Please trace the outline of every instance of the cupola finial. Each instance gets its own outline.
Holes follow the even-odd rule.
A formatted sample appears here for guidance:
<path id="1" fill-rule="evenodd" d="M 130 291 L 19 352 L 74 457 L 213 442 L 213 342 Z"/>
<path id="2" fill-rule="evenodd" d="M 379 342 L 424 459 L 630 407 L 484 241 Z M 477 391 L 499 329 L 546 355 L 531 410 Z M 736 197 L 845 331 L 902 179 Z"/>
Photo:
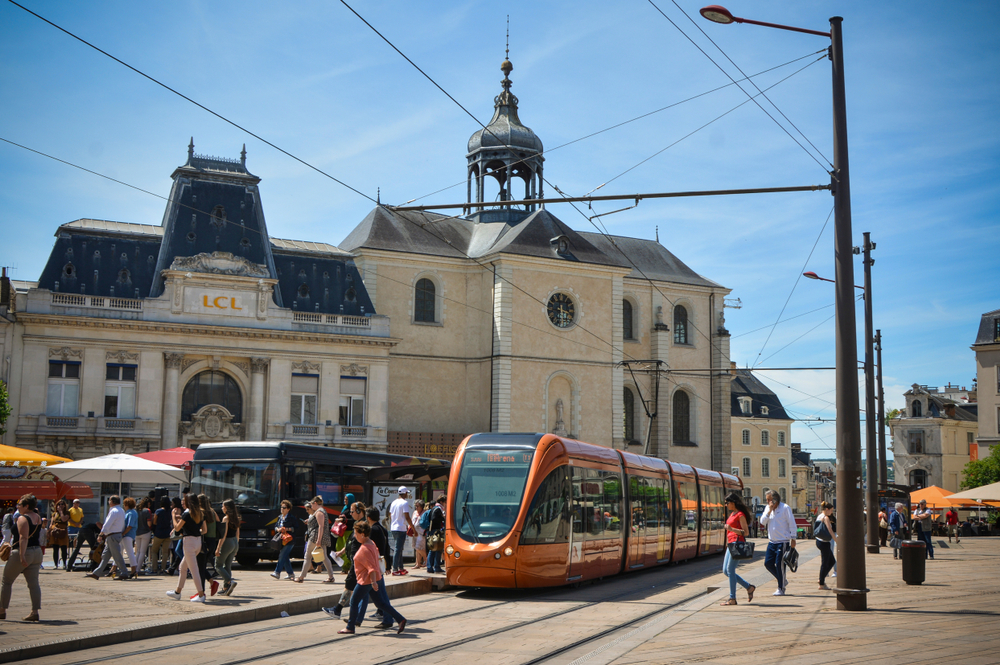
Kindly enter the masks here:
<path id="1" fill-rule="evenodd" d="M 501 69 L 505 75 L 504 79 L 501 83 L 504 91 L 509 93 L 512 82 L 509 78 L 509 74 L 513 70 L 513 66 L 509 59 L 509 14 L 507 17 L 507 33 L 505 53 L 505 59 L 501 65 Z"/>

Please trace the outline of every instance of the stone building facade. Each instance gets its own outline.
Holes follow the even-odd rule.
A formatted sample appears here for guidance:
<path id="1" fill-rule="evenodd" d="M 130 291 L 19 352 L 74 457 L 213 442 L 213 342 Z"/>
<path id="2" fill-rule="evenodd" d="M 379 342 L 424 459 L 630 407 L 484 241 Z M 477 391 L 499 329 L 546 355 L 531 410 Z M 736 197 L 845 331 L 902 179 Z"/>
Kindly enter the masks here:
<path id="1" fill-rule="evenodd" d="M 989 455 L 991 447 L 1000 444 L 1000 308 L 982 315 L 976 340 L 972 348 L 976 356 L 978 413 L 977 456 L 982 459 Z"/>
<path id="2" fill-rule="evenodd" d="M 779 491 L 783 502 L 791 504 L 793 494 L 792 478 L 791 427 L 793 420 L 785 411 L 778 397 L 748 370 L 739 370 L 733 367 L 734 376 L 731 387 L 731 403 L 732 471 L 742 479 L 744 484 L 744 495 L 749 503 L 764 503 L 767 489 Z"/>

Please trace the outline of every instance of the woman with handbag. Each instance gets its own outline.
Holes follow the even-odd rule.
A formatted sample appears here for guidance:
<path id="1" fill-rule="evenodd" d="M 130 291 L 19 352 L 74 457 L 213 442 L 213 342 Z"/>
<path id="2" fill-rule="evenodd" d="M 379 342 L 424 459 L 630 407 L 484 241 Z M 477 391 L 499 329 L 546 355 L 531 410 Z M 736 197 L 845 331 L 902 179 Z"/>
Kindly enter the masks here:
<path id="1" fill-rule="evenodd" d="M 293 547 L 295 526 L 299 521 L 292 513 L 292 503 L 287 499 L 281 501 L 280 508 L 281 514 L 275 526 L 275 537 L 281 536 L 282 547 L 279 552 L 276 568 L 270 575 L 278 581 L 284 571 L 287 580 L 294 581 L 295 577 L 291 562 L 291 552 Z"/>
<path id="2" fill-rule="evenodd" d="M 826 577 L 834 567 L 836 563 L 832 549 L 831 543 L 836 544 L 836 535 L 835 528 L 831 521 L 831 517 L 834 507 L 831 503 L 824 501 L 821 504 L 821 510 L 814 524 L 814 535 L 817 547 L 821 554 L 821 564 L 819 574 L 819 590 L 831 590 L 825 583 Z"/>
<path id="3" fill-rule="evenodd" d="M 184 512 L 174 518 L 174 529 L 182 535 L 183 556 L 178 569 L 178 582 L 175 590 L 169 591 L 165 595 L 176 600 L 182 599 L 182 592 L 186 582 L 188 572 L 191 573 L 197 593 L 191 598 L 191 602 L 205 603 L 206 599 L 204 591 L 203 581 L 199 572 L 197 557 L 202 547 L 202 535 L 204 531 L 204 515 L 201 510 L 199 502 L 196 495 L 189 493 L 184 495 L 183 504 Z"/>
<path id="4" fill-rule="evenodd" d="M 13 584 L 17 577 L 23 573 L 29 592 L 32 610 L 22 621 L 38 622 L 41 597 L 39 577 L 43 556 L 39 539 L 42 519 L 36 512 L 37 500 L 33 494 L 26 494 L 19 499 L 17 512 L 18 516 L 13 525 L 10 545 L 5 543 L 0 558 L 6 562 L 3 572 L 2 585 L 0 592 L 0 620 L 6 619 L 6 611 L 9 606 Z"/>
<path id="5" fill-rule="evenodd" d="M 317 495 L 310 503 L 313 512 L 307 521 L 307 542 L 302 570 L 299 576 L 293 581 L 303 583 L 313 564 L 313 554 L 315 550 L 319 550 L 322 557 L 322 562 L 329 576 L 323 583 L 334 584 L 333 566 L 327 553 L 331 540 L 331 536 L 327 521 L 327 514 L 323 506 L 323 498 Z"/>
<path id="6" fill-rule="evenodd" d="M 756 587 L 750 584 L 735 572 L 738 560 L 734 554 L 734 550 L 741 550 L 740 543 L 746 543 L 746 537 L 749 532 L 748 522 L 751 518 L 750 511 L 739 494 L 733 492 L 725 497 L 726 508 L 730 513 L 726 521 L 725 528 L 727 535 L 727 548 L 725 554 L 723 569 L 729 580 L 730 593 L 729 599 L 721 603 L 722 606 L 737 605 L 736 594 L 737 583 L 745 589 L 748 595 L 748 602 L 752 601 Z"/>
<path id="7" fill-rule="evenodd" d="M 420 525 L 420 519 L 425 511 L 425 502 L 421 499 L 416 499 L 414 503 L 414 514 L 412 520 L 415 534 L 413 538 L 413 547 L 415 554 L 415 561 L 414 570 L 418 570 L 426 566 L 426 547 L 425 528 Z"/>
<path id="8" fill-rule="evenodd" d="M 215 571 L 222 576 L 224 584 L 221 594 L 229 597 L 237 585 L 232 576 L 232 563 L 238 549 L 240 522 L 240 515 L 235 500 L 228 498 L 223 501 L 222 507 L 224 515 L 217 527 L 218 542 L 215 553 Z"/>
<path id="9" fill-rule="evenodd" d="M 67 505 L 65 499 L 59 499 L 56 504 L 51 517 L 51 524 L 48 543 L 53 549 L 53 558 L 55 566 L 58 570 L 60 558 L 59 555 L 61 550 L 62 556 L 63 567 L 65 570 L 68 559 L 67 552 L 69 544 L 69 537 L 68 530 L 70 519 Z"/>
<path id="10" fill-rule="evenodd" d="M 889 522 L 889 530 L 891 537 L 889 544 L 893 549 L 893 558 L 896 559 L 900 558 L 900 549 L 902 541 L 908 539 L 907 517 L 904 511 L 906 507 L 901 503 L 897 502 L 895 505 L 895 510 L 890 517 Z"/>

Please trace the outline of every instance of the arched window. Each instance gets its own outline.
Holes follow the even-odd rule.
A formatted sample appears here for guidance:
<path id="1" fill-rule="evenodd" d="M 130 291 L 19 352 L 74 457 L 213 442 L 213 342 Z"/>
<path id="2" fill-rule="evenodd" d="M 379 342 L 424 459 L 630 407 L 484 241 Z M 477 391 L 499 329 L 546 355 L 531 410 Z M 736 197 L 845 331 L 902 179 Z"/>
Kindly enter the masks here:
<path id="1" fill-rule="evenodd" d="M 673 401 L 673 443 L 678 444 L 691 442 L 690 416 L 690 400 L 686 392 L 679 390 L 674 394 Z"/>
<path id="2" fill-rule="evenodd" d="M 765 478 L 770 477 L 770 462 L 769 458 L 763 458 L 761 461 L 761 476 Z"/>
<path id="3" fill-rule="evenodd" d="M 761 430 L 761 446 L 769 446 L 769 430 Z"/>
<path id="4" fill-rule="evenodd" d="M 927 486 L 927 472 L 922 469 L 916 469 L 910 473 L 909 479 L 910 485 L 919 489 L 923 488 Z"/>
<path id="5" fill-rule="evenodd" d="M 688 314 L 685 307 L 679 305 L 674 308 L 674 344 L 688 344 Z"/>
<path id="6" fill-rule="evenodd" d="M 782 478 L 786 477 L 787 473 L 787 461 L 783 458 L 778 458 L 778 477 Z"/>
<path id="7" fill-rule="evenodd" d="M 417 281 L 415 289 L 415 303 L 414 320 L 418 322 L 435 322 L 435 285 L 430 279 L 422 278 Z"/>
<path id="8" fill-rule="evenodd" d="M 181 421 L 190 421 L 193 414 L 206 405 L 213 404 L 222 406 L 233 415 L 233 422 L 240 422 L 242 414 L 242 397 L 239 387 L 234 379 L 225 373 L 218 371 L 204 371 L 192 378 L 183 389 Z"/>
<path id="9" fill-rule="evenodd" d="M 742 465 L 743 469 L 742 473 L 743 477 L 750 477 L 752 469 L 751 464 L 751 458 L 745 456 L 742 460 Z"/>
<path id="10" fill-rule="evenodd" d="M 634 397 L 632 391 L 626 386 L 623 391 L 623 409 L 624 439 L 627 444 L 635 439 L 634 429 L 635 417 L 635 410 Z"/>
<path id="11" fill-rule="evenodd" d="M 751 445 L 751 433 L 749 429 L 742 429 L 742 445 Z"/>
<path id="12" fill-rule="evenodd" d="M 777 446 L 782 447 L 786 445 L 786 435 L 784 431 L 777 431 Z"/>
<path id="13" fill-rule="evenodd" d="M 921 404 L 917 399 L 912 402 L 911 412 L 912 410 L 911 417 L 922 417 L 922 409 Z"/>
<path id="14" fill-rule="evenodd" d="M 631 340 L 635 339 L 634 335 L 633 320 L 633 308 L 631 302 L 628 300 L 623 300 L 622 304 L 623 316 L 623 339 L 627 340 Z"/>

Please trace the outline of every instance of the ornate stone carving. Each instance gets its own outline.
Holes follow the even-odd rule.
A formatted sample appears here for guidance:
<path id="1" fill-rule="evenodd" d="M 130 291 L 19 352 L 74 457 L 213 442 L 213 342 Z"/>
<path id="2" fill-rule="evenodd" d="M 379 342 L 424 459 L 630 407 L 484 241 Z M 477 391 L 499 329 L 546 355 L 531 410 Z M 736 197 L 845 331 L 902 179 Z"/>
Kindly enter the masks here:
<path id="1" fill-rule="evenodd" d="M 57 348 L 49 348 L 49 357 L 51 358 L 55 357 L 60 358 L 63 360 L 68 360 L 71 358 L 76 358 L 82 361 L 83 357 L 83 350 L 76 349 L 72 349 L 68 347 Z"/>
<path id="2" fill-rule="evenodd" d="M 260 319 L 266 318 L 267 302 L 271 295 L 272 286 L 263 281 L 259 281 L 258 284 L 257 309 L 257 317 Z"/>
<path id="3" fill-rule="evenodd" d="M 165 352 L 164 355 L 165 367 L 168 369 L 180 369 L 182 362 L 184 359 L 184 355 L 179 353 L 173 353 Z"/>
<path id="4" fill-rule="evenodd" d="M 663 322 L 663 306 L 657 306 L 655 312 L 655 317 L 654 330 L 661 331 L 669 331 L 668 325 Z"/>
<path id="5" fill-rule="evenodd" d="M 106 352 L 106 360 L 122 364 L 133 362 L 137 362 L 138 358 L 138 353 L 132 353 L 122 350 L 115 352 L 110 351 Z"/>
<path id="6" fill-rule="evenodd" d="M 200 253 L 192 257 L 175 257 L 169 269 L 173 270 L 263 278 L 270 278 L 270 273 L 266 265 L 253 263 L 242 257 L 236 256 L 228 252 Z"/>
<path id="7" fill-rule="evenodd" d="M 321 369 L 320 365 L 315 364 L 308 361 L 301 362 L 292 362 L 292 372 L 308 374 L 318 374 Z"/>
<path id="8" fill-rule="evenodd" d="M 556 414 L 556 421 L 552 433 L 558 436 L 567 436 L 567 431 L 565 427 L 564 416 L 564 405 L 563 401 L 560 397 L 556 402 L 555 406 Z"/>
<path id="9" fill-rule="evenodd" d="M 356 376 L 360 374 L 368 375 L 368 366 L 361 366 L 355 363 L 353 363 L 349 365 L 341 365 L 341 372 L 347 374 L 351 376 Z"/>
<path id="10" fill-rule="evenodd" d="M 261 373 L 265 372 L 269 365 L 270 359 L 268 358 L 263 358 L 255 357 L 250 359 L 250 368 L 252 373 Z"/>
<path id="11" fill-rule="evenodd" d="M 193 414 L 190 421 L 181 422 L 178 427 L 178 433 L 180 437 L 185 437 L 196 440 L 240 440 L 243 435 L 243 429 L 241 425 L 232 422 L 234 416 L 226 409 L 219 405 L 206 405 Z"/>
<path id="12" fill-rule="evenodd" d="M 182 363 L 181 367 L 182 371 L 186 371 L 190 367 L 195 364 L 202 362 L 202 359 L 198 358 L 185 357 Z"/>
<path id="13" fill-rule="evenodd" d="M 238 362 L 234 362 L 233 364 L 242 370 L 245 375 L 249 375 L 251 370 L 250 363 L 243 361 Z"/>

